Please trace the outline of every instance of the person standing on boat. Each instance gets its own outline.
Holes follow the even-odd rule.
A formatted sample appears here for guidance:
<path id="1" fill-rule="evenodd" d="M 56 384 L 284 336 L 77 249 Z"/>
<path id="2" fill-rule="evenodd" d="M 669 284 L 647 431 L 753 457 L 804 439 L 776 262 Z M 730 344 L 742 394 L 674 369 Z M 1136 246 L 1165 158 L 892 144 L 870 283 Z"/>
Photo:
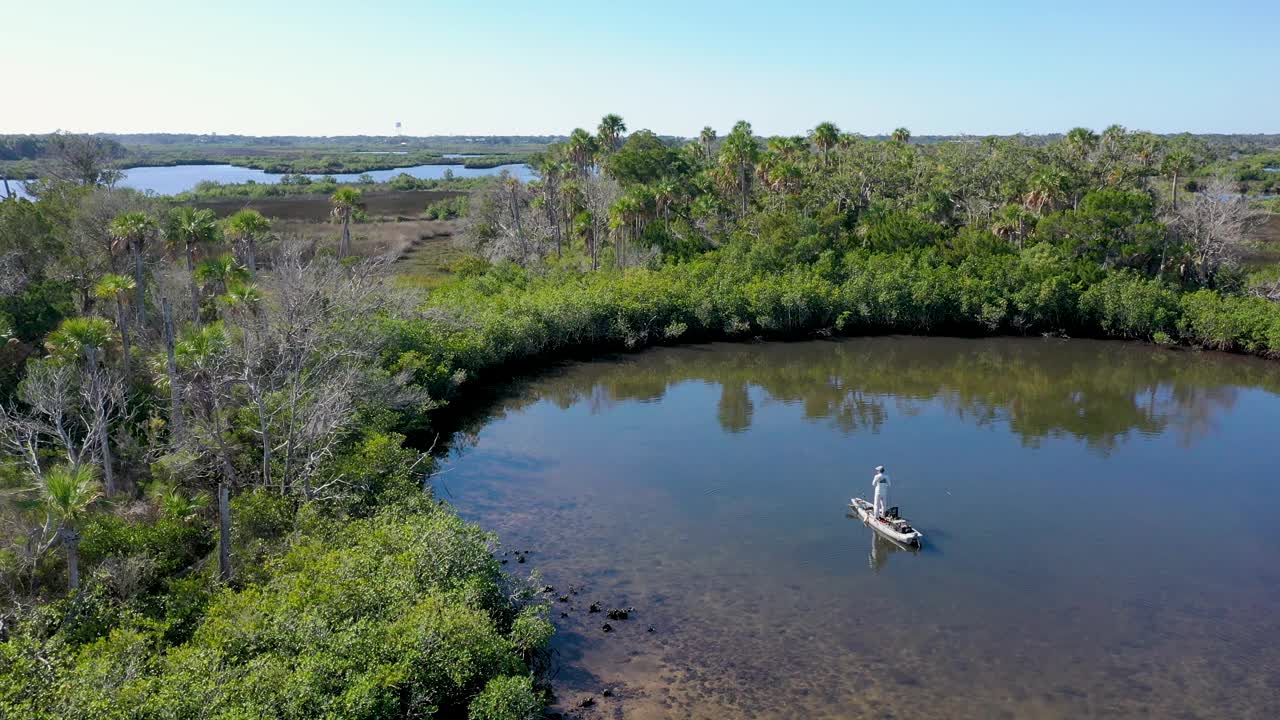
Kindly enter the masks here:
<path id="1" fill-rule="evenodd" d="M 885 467 L 881 465 L 876 467 L 876 474 L 873 478 L 873 513 L 876 518 L 884 517 L 888 504 L 888 491 L 890 483 L 888 476 L 885 473 Z"/>

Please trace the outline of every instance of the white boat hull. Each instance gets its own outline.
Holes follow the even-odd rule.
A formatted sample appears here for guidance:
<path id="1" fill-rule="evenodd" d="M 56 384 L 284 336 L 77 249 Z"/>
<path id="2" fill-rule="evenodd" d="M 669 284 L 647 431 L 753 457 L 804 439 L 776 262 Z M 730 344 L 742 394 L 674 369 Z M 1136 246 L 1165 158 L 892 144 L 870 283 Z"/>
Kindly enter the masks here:
<path id="1" fill-rule="evenodd" d="M 907 525 L 908 531 L 904 532 L 895 527 L 893 522 L 885 519 L 875 518 L 871 503 L 862 498 L 852 498 L 849 505 L 851 511 L 855 512 L 860 519 L 883 537 L 905 546 L 918 546 L 922 544 L 923 534 Z M 905 525 L 905 520 L 900 522 Z"/>

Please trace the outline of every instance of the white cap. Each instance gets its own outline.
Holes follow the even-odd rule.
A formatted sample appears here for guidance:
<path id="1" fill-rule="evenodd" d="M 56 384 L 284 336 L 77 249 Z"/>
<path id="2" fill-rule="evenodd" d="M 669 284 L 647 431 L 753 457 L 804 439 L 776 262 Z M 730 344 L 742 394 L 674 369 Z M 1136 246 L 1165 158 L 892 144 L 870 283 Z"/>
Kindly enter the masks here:
<path id="1" fill-rule="evenodd" d="M 884 472 L 885 468 L 883 465 L 880 465 L 875 468 L 877 472 Z"/>

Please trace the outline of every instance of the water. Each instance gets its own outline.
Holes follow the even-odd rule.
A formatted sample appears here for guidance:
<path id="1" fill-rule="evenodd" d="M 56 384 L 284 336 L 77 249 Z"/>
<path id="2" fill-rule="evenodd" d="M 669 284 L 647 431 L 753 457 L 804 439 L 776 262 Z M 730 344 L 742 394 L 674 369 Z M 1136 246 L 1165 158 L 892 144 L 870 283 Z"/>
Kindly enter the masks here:
<path id="1" fill-rule="evenodd" d="M 211 180 L 223 183 L 241 183 L 251 181 L 261 183 L 278 183 L 283 175 L 250 168 L 226 165 L 193 165 L 169 167 L 142 167 L 128 170 L 118 185 L 141 190 L 149 190 L 161 195 L 173 195 L 193 189 L 200 181 Z M 441 179 L 450 171 L 454 177 L 473 177 L 496 175 L 505 170 L 525 182 L 533 178 L 531 167 L 521 164 L 513 164 L 490 168 L 469 168 L 459 165 L 423 165 L 358 173 L 328 173 L 339 182 L 356 182 L 365 173 L 378 182 L 385 182 L 403 173 L 422 179 Z M 308 174 L 313 179 L 321 179 L 326 174 Z"/>
<path id="2" fill-rule="evenodd" d="M 1280 366 L 1260 360 L 1091 341 L 874 338 L 790 344 L 714 345 L 664 349 L 563 368 L 505 388 L 492 410 L 461 434 L 436 482 L 436 493 L 500 536 L 505 548 L 530 551 L 524 565 L 505 555 L 515 573 L 535 568 L 560 594 L 572 584 L 584 588 L 567 603 L 555 602 L 557 691 L 562 710 L 593 694 L 606 717 L 649 718 L 942 718 L 1217 717 L 1280 718 L 1280 507 L 1275 442 L 1280 416 Z M 845 514 L 849 496 L 869 494 L 874 465 L 885 463 L 893 482 L 891 501 L 927 535 L 923 552 L 900 551 Z M 605 634 L 590 602 L 637 611 Z"/>
<path id="3" fill-rule="evenodd" d="M 251 168 L 229 165 L 185 165 L 164 167 L 156 166 L 134 168 L 124 171 L 124 177 L 117 186 L 152 192 L 162 195 L 174 195 L 194 189 L 199 182 L 214 181 L 225 184 L 251 182 L 270 184 L 278 183 L 284 175 Z M 505 170 L 526 183 L 536 177 L 531 167 L 524 164 L 511 164 L 490 168 L 467 168 L 461 165 L 423 165 L 362 173 L 328 173 L 340 182 L 356 182 L 365 173 L 379 182 L 387 181 L 402 173 L 423 179 L 439 179 L 445 177 L 447 170 L 455 177 L 478 177 L 498 174 Z M 10 185 L 20 197 L 29 197 L 21 185 L 11 180 Z M 313 180 L 327 176 L 322 174 L 309 174 Z"/>

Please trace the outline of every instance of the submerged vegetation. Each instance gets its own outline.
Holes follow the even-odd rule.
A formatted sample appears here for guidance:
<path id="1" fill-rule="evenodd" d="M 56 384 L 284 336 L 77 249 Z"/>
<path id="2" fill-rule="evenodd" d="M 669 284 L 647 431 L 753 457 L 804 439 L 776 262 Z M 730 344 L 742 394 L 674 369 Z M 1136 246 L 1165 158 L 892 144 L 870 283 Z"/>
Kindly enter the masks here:
<path id="1" fill-rule="evenodd" d="M 173 201 L 113 188 L 111 146 L 69 136 L 60 170 L 38 186 L 37 200 L 0 200 L 0 488 L 0 713 L 17 717 L 461 717 L 514 720 L 536 717 L 546 700 L 546 649 L 553 630 L 539 583 L 502 574 L 493 538 L 464 523 L 423 488 L 432 460 L 405 437 L 435 437 L 438 411 L 487 374 L 554 355 L 709 339 L 884 333 L 1091 335 L 1280 356 L 1280 305 L 1251 289 L 1241 262 L 1259 214 L 1222 179 L 1205 174 L 1215 151 L 1192 138 L 1078 129 L 1058 139 L 995 138 L 921 143 L 903 128 L 880 140 L 852 136 L 825 122 L 805 136 L 762 139 L 743 121 L 722 137 L 709 127 L 687 144 L 627 129 L 611 114 L 592 132 L 579 129 L 535 158 L 536 183 L 507 176 L 475 183 L 470 198 L 441 198 L 425 210 L 434 219 L 460 222 L 468 255 L 453 264 L 453 280 L 422 294 L 392 283 L 385 262 L 361 257 L 350 235 L 373 186 L 301 181 L 272 186 L 205 186 Z M 258 193 L 258 188 L 327 196 L 337 247 L 276 237 L 271 219 L 246 209 L 222 220 L 185 202 Z M 385 189 L 421 190 L 420 180 L 395 178 Z"/>

